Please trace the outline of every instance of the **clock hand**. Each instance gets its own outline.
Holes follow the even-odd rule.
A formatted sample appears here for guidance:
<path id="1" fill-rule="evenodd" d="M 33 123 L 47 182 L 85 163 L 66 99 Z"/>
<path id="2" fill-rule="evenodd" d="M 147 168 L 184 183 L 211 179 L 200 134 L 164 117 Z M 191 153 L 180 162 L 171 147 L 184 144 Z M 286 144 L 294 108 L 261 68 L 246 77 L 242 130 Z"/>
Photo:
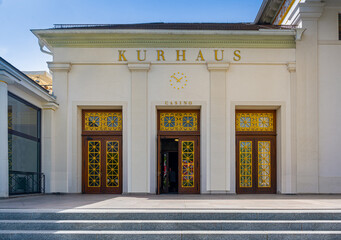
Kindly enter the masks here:
<path id="1" fill-rule="evenodd" d="M 180 82 L 183 77 L 179 78 L 181 79 L 177 79 L 178 82 Z"/>
<path id="2" fill-rule="evenodd" d="M 171 78 L 172 77 L 177 80 L 179 80 L 174 76 L 172 74 Z"/>

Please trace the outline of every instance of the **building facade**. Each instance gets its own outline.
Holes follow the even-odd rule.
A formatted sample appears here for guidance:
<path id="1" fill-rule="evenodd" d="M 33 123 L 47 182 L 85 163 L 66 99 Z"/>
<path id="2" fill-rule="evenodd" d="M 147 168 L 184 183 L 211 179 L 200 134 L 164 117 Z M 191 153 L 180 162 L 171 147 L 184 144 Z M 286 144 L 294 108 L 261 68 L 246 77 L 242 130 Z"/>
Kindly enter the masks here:
<path id="1" fill-rule="evenodd" d="M 50 95 L 48 91 L 2 58 L 0 58 L 0 119 L 0 184 L 0 197 L 7 197 L 8 195 L 34 193 L 38 193 L 44 190 L 44 176 L 43 174 L 46 161 L 46 157 L 51 150 L 51 139 L 50 135 L 51 125 L 51 112 L 55 110 L 58 106 L 54 97 Z"/>
<path id="2" fill-rule="evenodd" d="M 340 157 L 337 150 L 341 137 L 341 112 L 339 106 L 341 46 L 339 38 L 339 18 L 341 7 L 340 1 L 264 1 L 254 24 L 169 24 L 87 25 L 59 25 L 52 29 L 33 30 L 41 45 L 50 50 L 54 60 L 47 65 L 53 74 L 53 90 L 58 106 L 49 112 L 51 121 L 45 123 L 50 130 L 44 138 L 48 140 L 42 160 L 42 170 L 46 176 L 46 192 L 87 193 L 171 193 L 231 194 L 253 193 L 341 193 Z"/>

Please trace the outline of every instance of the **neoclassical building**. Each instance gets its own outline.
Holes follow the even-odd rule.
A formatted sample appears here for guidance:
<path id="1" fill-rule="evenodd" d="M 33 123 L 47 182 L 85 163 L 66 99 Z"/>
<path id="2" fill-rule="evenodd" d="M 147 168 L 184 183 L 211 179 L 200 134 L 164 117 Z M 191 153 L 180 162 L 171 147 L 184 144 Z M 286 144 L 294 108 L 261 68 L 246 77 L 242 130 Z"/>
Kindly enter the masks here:
<path id="1" fill-rule="evenodd" d="M 289 194 L 310 193 L 341 193 L 341 160 L 339 152 L 341 137 L 341 111 L 339 105 L 341 101 L 341 57 L 340 24 L 341 2 L 336 0 L 264 0 L 254 23 L 247 24 L 207 23 L 169 23 L 94 25 L 57 25 L 50 29 L 32 30 L 43 51 L 53 55 L 53 61 L 47 64 L 53 75 L 53 96 L 41 90 L 45 97 L 35 101 L 36 94 L 16 92 L 12 89 L 18 87 L 18 80 L 8 81 L 4 74 L 0 75 L 1 97 L 1 142 L 6 142 L 10 133 L 10 106 L 7 113 L 7 90 L 9 100 L 14 94 L 33 105 L 41 115 L 40 147 L 37 153 L 40 168 L 35 172 L 45 174 L 45 191 L 69 193 L 110 193 L 117 194 L 140 193 L 159 194 L 170 193 L 214 194 L 273 193 Z M 11 173 L 7 148 L 1 144 L 1 184 L 1 196 L 8 196 L 8 185 L 6 180 Z"/>

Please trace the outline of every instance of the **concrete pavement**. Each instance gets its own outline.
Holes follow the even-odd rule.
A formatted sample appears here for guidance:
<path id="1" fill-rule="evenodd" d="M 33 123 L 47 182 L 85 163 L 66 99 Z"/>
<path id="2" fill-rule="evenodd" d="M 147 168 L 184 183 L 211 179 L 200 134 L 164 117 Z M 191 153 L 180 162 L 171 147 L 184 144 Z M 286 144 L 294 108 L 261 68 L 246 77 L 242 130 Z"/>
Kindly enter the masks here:
<path id="1" fill-rule="evenodd" d="M 107 194 L 101 195 L 79 194 L 63 194 L 59 195 L 48 194 L 44 195 L 23 196 L 11 198 L 6 198 L 0 199 L 0 209 L 94 209 L 121 209 L 133 210 L 136 209 L 178 209 L 182 210 L 189 209 L 210 209 L 212 210 L 217 209 L 236 210 L 240 209 L 251 210 L 264 210 L 268 209 L 279 210 L 328 210 L 337 209 L 341 210 L 341 195 L 111 195 Z"/>

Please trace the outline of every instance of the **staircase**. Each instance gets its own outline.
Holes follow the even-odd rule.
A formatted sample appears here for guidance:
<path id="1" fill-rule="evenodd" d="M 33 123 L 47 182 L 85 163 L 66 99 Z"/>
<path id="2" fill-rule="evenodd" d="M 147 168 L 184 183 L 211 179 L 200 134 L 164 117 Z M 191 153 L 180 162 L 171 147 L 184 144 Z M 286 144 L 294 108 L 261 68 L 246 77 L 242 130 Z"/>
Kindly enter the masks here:
<path id="1" fill-rule="evenodd" d="M 341 210 L 335 210 L 206 210 L 117 210 L 97 209 L 49 210 L 33 210 L 19 209 L 11 210 L 0 210 L 0 240 L 23 240 L 27 239 L 42 240 L 95 239 L 170 239 L 174 240 L 181 239 L 226 239 L 237 240 L 242 239 L 263 240 L 288 239 L 327 240 L 331 239 L 336 240 L 341 240 Z"/>

